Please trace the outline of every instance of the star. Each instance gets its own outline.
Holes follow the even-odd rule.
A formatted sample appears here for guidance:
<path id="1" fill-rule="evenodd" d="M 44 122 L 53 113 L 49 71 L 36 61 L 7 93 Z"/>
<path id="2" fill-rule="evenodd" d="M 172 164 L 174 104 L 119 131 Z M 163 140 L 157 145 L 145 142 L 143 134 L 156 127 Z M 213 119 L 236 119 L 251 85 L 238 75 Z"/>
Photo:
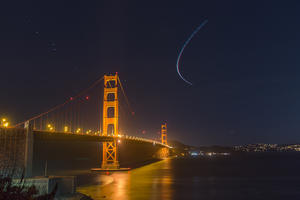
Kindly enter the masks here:
<path id="1" fill-rule="evenodd" d="M 51 43 L 50 45 L 54 47 L 55 45 L 56 47 L 56 43 L 52 42 Z"/>

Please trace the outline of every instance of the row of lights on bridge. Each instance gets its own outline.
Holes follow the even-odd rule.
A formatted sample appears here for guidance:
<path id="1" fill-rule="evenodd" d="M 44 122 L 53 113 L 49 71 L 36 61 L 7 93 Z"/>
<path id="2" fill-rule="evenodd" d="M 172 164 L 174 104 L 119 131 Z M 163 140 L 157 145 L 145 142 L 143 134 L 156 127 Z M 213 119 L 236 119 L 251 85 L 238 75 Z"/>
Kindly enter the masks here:
<path id="1" fill-rule="evenodd" d="M 47 127 L 48 131 L 55 131 L 55 128 L 50 124 L 48 124 Z M 64 126 L 64 132 L 68 133 L 69 132 L 69 128 L 68 126 Z M 77 134 L 80 134 L 81 133 L 81 129 L 79 128 L 77 128 L 76 131 Z M 91 135 L 92 131 L 93 130 L 88 130 L 87 129 L 86 134 Z M 100 131 L 98 131 L 93 134 L 98 135 L 100 134 Z M 119 134 L 116 136 L 121 138 L 123 136 Z M 119 138 L 118 143 L 121 143 L 121 141 Z"/>
<path id="2" fill-rule="evenodd" d="M 47 126 L 47 131 L 55 132 L 53 131 L 55 131 L 55 127 L 53 125 L 49 124 Z M 71 132 L 68 126 L 64 126 L 63 132 L 67 133 L 71 133 Z M 82 134 L 83 132 L 84 131 L 80 128 L 77 128 L 75 132 L 77 134 Z M 90 135 L 92 134 L 92 130 L 90 129 L 85 132 L 85 133 Z M 98 132 L 94 132 L 94 135 L 100 135 L 100 131 L 96 131 Z M 116 136 L 121 137 L 123 136 L 119 134 Z M 107 135 L 110 136 L 112 135 Z"/>
<path id="3" fill-rule="evenodd" d="M 47 130 L 50 131 L 54 132 L 55 131 L 55 127 L 52 125 L 51 124 L 47 124 Z M 63 132 L 69 133 L 70 131 L 68 126 L 64 126 Z M 83 133 L 82 129 L 81 128 L 77 128 L 75 132 L 78 134 Z M 91 134 L 92 132 L 92 130 L 88 130 L 87 129 L 86 134 Z M 95 132 L 95 135 L 100 134 L 99 130 L 98 132 Z"/>
<path id="4" fill-rule="evenodd" d="M 0 122 L 0 127 L 4 127 L 5 128 L 9 127 L 9 123 L 6 118 L 2 118 Z M 52 125 L 51 124 L 47 124 L 47 130 L 53 132 L 55 131 L 55 127 Z M 69 133 L 70 133 L 69 128 L 68 126 L 64 126 L 64 132 Z M 82 134 L 82 132 L 81 128 L 77 128 L 76 131 L 77 134 Z M 119 134 L 115 136 L 120 138 L 124 136 L 127 138 L 127 137 L 132 138 L 129 136 Z M 87 129 L 86 134 L 91 135 L 92 131 L 93 130 L 88 130 Z M 97 135 L 100 135 L 100 131 L 98 131 L 93 134 Z M 116 141 L 119 143 L 121 143 L 121 140 L 119 139 Z M 111 136 L 111 135 L 109 135 L 107 136 Z M 112 137 L 113 136 L 115 135 L 112 135 Z M 154 144 L 156 143 L 155 141 Z"/>
<path id="5" fill-rule="evenodd" d="M 108 136 L 114 136 L 120 138 L 125 137 L 125 138 L 138 139 L 138 140 L 141 139 L 137 137 L 124 135 L 120 134 L 116 135 L 112 135 L 108 134 Z M 50 124 L 47 125 L 47 130 L 53 132 L 55 131 L 55 128 Z M 81 128 L 77 128 L 75 132 L 77 134 L 83 134 L 83 132 Z M 64 132 L 67 133 L 71 133 L 68 126 L 64 126 Z M 92 135 L 92 130 L 87 130 L 85 133 L 85 134 L 90 135 Z M 100 135 L 100 131 L 96 131 L 98 132 L 94 132 L 94 135 Z M 119 144 L 121 141 L 119 138 L 118 142 Z M 154 141 L 154 144 L 158 142 Z M 149 139 L 148 141 L 150 141 Z"/>
<path id="6" fill-rule="evenodd" d="M 9 123 L 6 118 L 2 118 L 0 122 L 0 127 L 4 127 L 5 128 L 9 127 Z M 55 131 L 55 127 L 52 125 L 51 124 L 47 124 L 47 130 L 53 132 Z M 69 132 L 69 128 L 68 126 L 64 126 L 64 132 L 69 133 L 71 132 Z M 81 134 L 82 132 L 81 128 L 77 128 L 76 131 L 77 134 Z M 93 130 L 88 130 L 87 129 L 86 134 L 91 135 L 92 131 Z M 120 138 L 124 136 L 123 135 L 119 134 L 115 136 L 118 137 Z M 97 135 L 100 135 L 100 131 L 98 131 L 93 134 Z M 121 141 L 119 138 L 118 143 L 121 143 Z M 111 136 L 111 135 L 109 135 L 107 136 Z M 115 135 L 112 135 L 112 137 L 113 136 Z"/>

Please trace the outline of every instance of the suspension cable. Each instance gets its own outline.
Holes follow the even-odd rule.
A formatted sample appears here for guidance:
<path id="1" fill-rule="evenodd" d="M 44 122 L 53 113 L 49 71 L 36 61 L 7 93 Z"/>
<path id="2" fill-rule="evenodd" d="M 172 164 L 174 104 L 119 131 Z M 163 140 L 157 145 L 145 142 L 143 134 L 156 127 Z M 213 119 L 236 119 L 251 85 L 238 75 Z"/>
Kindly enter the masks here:
<path id="1" fill-rule="evenodd" d="M 60 108 L 76 99 L 81 96 L 88 91 L 94 87 L 101 81 L 103 80 L 104 76 L 102 76 L 102 77 L 98 79 L 89 87 L 85 89 L 78 94 L 76 96 L 72 97 L 63 103 L 56 106 L 47 111 L 40 114 L 27 120 L 17 124 L 12 127 L 17 127 L 23 124 L 25 124 L 26 121 L 31 121 L 40 117 L 44 116 L 44 115 L 49 113 L 59 108 Z"/>
<path id="2" fill-rule="evenodd" d="M 134 115 L 133 109 L 132 108 L 130 104 L 127 96 L 124 89 L 122 84 L 118 76 L 118 81 L 120 84 L 121 90 L 125 98 L 125 100 L 132 115 Z"/>

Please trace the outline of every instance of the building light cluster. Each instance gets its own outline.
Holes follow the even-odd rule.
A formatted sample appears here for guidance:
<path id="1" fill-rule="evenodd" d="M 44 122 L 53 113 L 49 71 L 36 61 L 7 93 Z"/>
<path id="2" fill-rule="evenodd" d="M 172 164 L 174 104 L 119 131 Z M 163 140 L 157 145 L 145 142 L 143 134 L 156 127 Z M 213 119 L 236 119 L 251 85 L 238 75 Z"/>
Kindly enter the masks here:
<path id="1" fill-rule="evenodd" d="M 189 151 L 189 155 L 193 157 L 201 156 L 204 157 L 220 156 L 228 156 L 231 154 L 227 152 L 211 152 L 195 151 Z"/>
<path id="2" fill-rule="evenodd" d="M 290 145 L 280 146 L 280 151 L 300 151 L 300 144 L 292 144 Z"/>
<path id="3" fill-rule="evenodd" d="M 300 151 L 300 144 L 284 144 L 280 145 L 276 144 L 269 144 L 259 143 L 257 144 L 251 144 L 240 146 L 235 146 L 234 149 L 235 151 L 250 152 L 278 152 L 295 151 Z"/>

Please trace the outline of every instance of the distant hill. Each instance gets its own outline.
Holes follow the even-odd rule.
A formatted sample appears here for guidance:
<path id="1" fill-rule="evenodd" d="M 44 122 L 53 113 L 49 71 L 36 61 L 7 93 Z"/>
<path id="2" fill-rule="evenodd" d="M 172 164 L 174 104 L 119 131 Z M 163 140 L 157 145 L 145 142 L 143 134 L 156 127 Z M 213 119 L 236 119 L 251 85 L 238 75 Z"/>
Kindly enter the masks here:
<path id="1" fill-rule="evenodd" d="M 183 144 L 183 143 L 176 140 L 170 140 L 169 139 L 168 144 L 176 149 L 176 152 L 184 152 L 193 151 L 197 150 L 205 152 L 226 153 L 224 152 L 234 152 L 234 148 L 233 147 L 223 146 L 214 145 L 212 146 L 203 146 L 197 147 L 189 145 Z"/>
<path id="2" fill-rule="evenodd" d="M 221 153 L 228 152 L 232 152 L 234 151 L 233 147 L 223 146 L 213 145 L 215 146 L 203 146 L 196 148 L 200 150 L 200 151 L 207 152 L 212 152 Z"/>
<path id="3" fill-rule="evenodd" d="M 176 140 L 169 140 L 168 143 L 169 145 L 175 148 L 184 150 L 188 150 L 195 147 L 188 145 L 187 145 L 180 142 Z"/>

